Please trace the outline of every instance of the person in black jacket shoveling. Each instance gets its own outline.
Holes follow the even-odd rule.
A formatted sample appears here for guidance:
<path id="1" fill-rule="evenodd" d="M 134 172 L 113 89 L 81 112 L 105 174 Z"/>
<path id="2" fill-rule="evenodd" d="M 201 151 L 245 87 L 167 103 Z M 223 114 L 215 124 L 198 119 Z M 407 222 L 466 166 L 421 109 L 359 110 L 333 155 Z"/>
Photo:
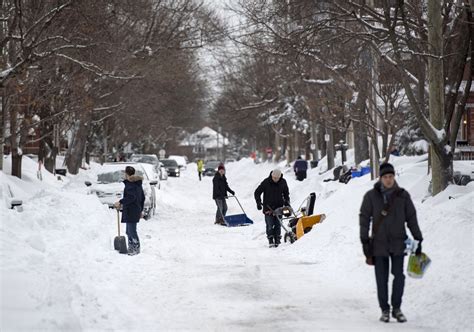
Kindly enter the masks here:
<path id="1" fill-rule="evenodd" d="M 285 179 L 283 179 L 283 173 L 278 169 L 276 169 L 271 172 L 269 177 L 262 181 L 255 191 L 254 195 L 257 205 L 257 210 L 262 210 L 265 215 L 266 229 L 266 233 L 270 247 L 278 247 L 281 241 L 281 226 L 279 221 L 276 216 L 273 215 L 273 210 L 288 205 L 290 201 L 289 196 L 289 190 Z M 263 202 L 262 204 L 261 196 L 263 192 Z"/>
<path id="2" fill-rule="evenodd" d="M 218 165 L 218 170 L 215 174 L 213 180 L 213 199 L 215 200 L 217 207 L 215 222 L 215 224 L 225 225 L 225 221 L 223 220 L 223 216 L 225 216 L 227 211 L 227 206 L 226 201 L 227 193 L 228 191 L 231 195 L 235 195 L 235 192 L 228 186 L 227 179 L 225 175 L 225 168 L 223 164 Z"/>
<path id="3" fill-rule="evenodd" d="M 389 260 L 391 262 L 391 272 L 394 276 L 391 300 L 392 310 L 392 316 L 399 322 L 407 322 L 401 310 L 402 298 L 404 289 L 405 277 L 403 272 L 405 244 L 407 238 L 405 222 L 413 236 L 420 243 L 415 254 L 421 255 L 421 242 L 423 238 L 417 221 L 416 210 L 408 192 L 398 186 L 395 180 L 395 171 L 393 166 L 387 162 L 380 166 L 380 180 L 375 184 L 373 189 L 365 194 L 360 211 L 360 237 L 367 264 L 375 266 L 375 272 L 379 305 L 382 311 L 381 321 L 389 323 L 390 315 L 390 308 L 388 300 Z M 369 238 L 369 229 L 372 222 L 372 233 Z"/>
<path id="4" fill-rule="evenodd" d="M 128 255 L 134 255 L 140 253 L 140 244 L 137 232 L 137 224 L 143 215 L 144 204 L 145 198 L 142 186 L 143 177 L 135 175 L 135 169 L 128 165 L 125 170 L 125 180 L 123 181 L 125 185 L 123 198 L 119 201 L 115 203 L 115 207 L 119 209 L 122 205 L 122 223 L 126 223 L 126 232 L 128 239 Z"/>

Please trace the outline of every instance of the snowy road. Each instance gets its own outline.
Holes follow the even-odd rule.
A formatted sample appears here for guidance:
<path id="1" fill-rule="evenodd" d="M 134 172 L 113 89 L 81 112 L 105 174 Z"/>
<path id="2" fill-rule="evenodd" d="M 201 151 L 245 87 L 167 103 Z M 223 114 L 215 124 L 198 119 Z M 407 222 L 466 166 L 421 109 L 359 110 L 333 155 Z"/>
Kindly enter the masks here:
<path id="1" fill-rule="evenodd" d="M 138 231 L 142 244 L 142 254 L 132 257 L 117 254 L 112 248 L 116 222 L 114 213 L 100 205 L 95 197 L 85 195 L 81 177 L 61 187 L 41 189 L 33 195 L 22 214 L 2 209 L 0 219 L 13 221 L 1 227 L 1 280 L 2 286 L 1 331 L 35 330 L 80 331 L 124 330 L 129 331 L 241 331 L 393 330 L 444 330 L 454 327 L 460 330 L 470 329 L 472 319 L 472 264 L 455 263 L 454 257 L 472 252 L 472 224 L 465 222 L 470 219 L 469 208 L 450 215 L 458 226 L 449 230 L 452 234 L 446 238 L 445 216 L 422 206 L 420 210 L 421 219 L 430 220 L 430 224 L 420 222 L 428 240 L 436 241 L 440 248 L 426 245 L 435 263 L 423 281 L 408 278 L 403 308 L 409 320 L 405 325 L 379 323 L 373 271 L 364 265 L 358 237 L 357 213 L 362 194 L 371 186 L 368 179 L 353 180 L 348 191 L 339 183 L 322 184 L 321 178 L 299 183 L 288 176 L 289 186 L 295 208 L 311 190 L 319 193 L 316 211 L 329 215 L 326 221 L 293 245 L 285 244 L 276 249 L 267 249 L 263 217 L 255 207 L 252 191 L 274 166 L 239 163 L 228 167 L 229 184 L 236 192 L 254 225 L 248 227 L 230 228 L 214 225 L 215 204 L 212 200 L 212 179 L 208 177 L 199 183 L 192 164 L 181 178 L 170 178 L 159 191 L 158 214 L 152 220 L 140 222 Z M 419 187 L 418 167 L 406 168 L 400 180 Z M 446 308 L 463 319 L 457 322 L 455 315 L 445 321 L 442 314 Z M 452 243 L 450 237 L 457 238 L 458 250 L 446 250 Z M 229 202 L 229 213 L 238 212 L 237 205 Z M 442 204 L 462 204 L 452 200 Z M 472 201 L 472 193 L 464 202 Z M 453 272 L 445 273 L 448 266 Z"/>
<path id="2" fill-rule="evenodd" d="M 158 219 L 140 224 L 143 252 L 139 257 L 125 257 L 124 261 L 132 263 L 120 276 L 122 282 L 127 284 L 122 293 L 127 302 L 126 306 L 140 306 L 140 316 L 130 320 L 127 328 L 141 326 L 146 329 L 161 328 L 165 330 L 171 329 L 234 330 L 250 330 L 269 331 L 295 329 L 304 330 L 365 327 L 374 317 L 363 312 L 370 304 L 357 299 L 359 291 L 336 284 L 318 269 L 320 257 L 315 252 L 311 259 L 300 259 L 288 253 L 288 245 L 273 251 L 267 248 L 262 217 L 256 212 L 253 201 L 249 197 L 254 186 L 245 191 L 246 183 L 237 184 L 229 173 L 229 181 L 238 193 L 245 193 L 244 206 L 255 211 L 252 216 L 257 225 L 249 227 L 228 229 L 213 224 L 214 203 L 210 198 L 212 194 L 211 178 L 206 178 L 201 182 L 197 182 L 194 172 L 187 171 L 182 179 L 170 179 L 160 200 L 161 211 Z M 336 313 L 342 317 L 336 324 L 334 318 Z M 381 326 L 375 322 L 373 328 Z"/>

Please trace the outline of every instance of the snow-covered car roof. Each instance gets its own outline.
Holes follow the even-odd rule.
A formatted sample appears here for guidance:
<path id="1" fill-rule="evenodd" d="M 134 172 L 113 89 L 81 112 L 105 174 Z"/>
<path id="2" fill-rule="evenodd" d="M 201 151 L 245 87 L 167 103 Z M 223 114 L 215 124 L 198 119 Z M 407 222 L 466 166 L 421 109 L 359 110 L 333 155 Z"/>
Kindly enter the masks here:
<path id="1" fill-rule="evenodd" d="M 180 165 L 186 165 L 187 163 L 187 158 L 184 156 L 171 155 L 167 158 L 170 159 L 175 160 Z"/>
<path id="2" fill-rule="evenodd" d="M 142 173 L 138 175 L 144 175 L 144 180 L 149 180 L 149 178 L 142 165 L 143 164 L 136 163 L 122 162 L 118 162 L 116 163 L 104 163 L 97 172 L 97 175 L 119 171 L 124 172 L 126 167 L 128 166 L 132 166 L 137 172 Z"/>
<path id="3" fill-rule="evenodd" d="M 131 161 L 143 164 L 143 163 L 152 164 L 157 164 L 159 161 L 158 157 L 156 155 L 152 154 L 133 154 L 130 158 Z"/>
<path id="4" fill-rule="evenodd" d="M 138 164 L 143 168 L 146 174 L 149 179 L 153 179 L 154 178 L 153 174 L 158 174 L 156 171 L 155 167 L 153 164 L 143 163 Z"/>

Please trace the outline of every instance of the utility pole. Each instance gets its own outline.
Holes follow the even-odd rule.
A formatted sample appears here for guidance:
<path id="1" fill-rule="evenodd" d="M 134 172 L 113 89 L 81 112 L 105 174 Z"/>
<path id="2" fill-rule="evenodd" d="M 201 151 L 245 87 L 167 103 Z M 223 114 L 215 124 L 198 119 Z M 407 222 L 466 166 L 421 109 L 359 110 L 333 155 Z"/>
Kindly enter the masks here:
<path id="1" fill-rule="evenodd" d="M 368 106 L 369 116 L 371 117 L 375 127 L 378 128 L 378 123 L 376 107 L 377 107 L 377 100 L 376 87 L 378 79 L 376 70 L 378 64 L 376 60 L 376 54 L 374 50 L 370 50 L 370 59 L 369 63 L 370 69 L 370 80 L 371 84 L 370 93 L 370 97 L 371 101 Z M 377 157 L 379 155 L 378 150 L 376 153 L 375 149 L 378 148 L 378 137 L 377 130 L 373 129 L 368 130 L 373 132 L 369 140 L 369 144 L 370 154 L 371 180 L 373 180 L 379 177 L 379 161 Z M 369 7 L 373 8 L 375 7 L 374 0 L 369 0 L 368 3 Z"/>

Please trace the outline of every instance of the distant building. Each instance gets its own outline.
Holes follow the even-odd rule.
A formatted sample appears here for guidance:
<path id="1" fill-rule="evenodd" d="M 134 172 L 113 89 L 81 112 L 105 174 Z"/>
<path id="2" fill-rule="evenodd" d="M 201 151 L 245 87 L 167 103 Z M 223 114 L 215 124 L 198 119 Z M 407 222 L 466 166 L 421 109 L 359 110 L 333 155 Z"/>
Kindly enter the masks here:
<path id="1" fill-rule="evenodd" d="M 208 127 L 205 127 L 200 130 L 192 134 L 189 134 L 180 142 L 179 147 L 181 153 L 187 156 L 191 160 L 198 158 L 209 160 L 210 159 L 223 160 L 225 157 L 225 152 L 226 148 L 229 144 L 229 140 L 221 134 L 214 130 Z"/>
<path id="2" fill-rule="evenodd" d="M 470 93 L 466 103 L 464 112 L 461 119 L 461 122 L 456 142 L 456 149 L 455 158 L 458 159 L 470 160 L 474 160 L 474 81 L 470 89 Z M 467 78 L 469 74 L 469 69 L 467 65 L 466 67 L 465 78 L 460 87 L 461 92 L 465 89 L 467 82 Z"/>

